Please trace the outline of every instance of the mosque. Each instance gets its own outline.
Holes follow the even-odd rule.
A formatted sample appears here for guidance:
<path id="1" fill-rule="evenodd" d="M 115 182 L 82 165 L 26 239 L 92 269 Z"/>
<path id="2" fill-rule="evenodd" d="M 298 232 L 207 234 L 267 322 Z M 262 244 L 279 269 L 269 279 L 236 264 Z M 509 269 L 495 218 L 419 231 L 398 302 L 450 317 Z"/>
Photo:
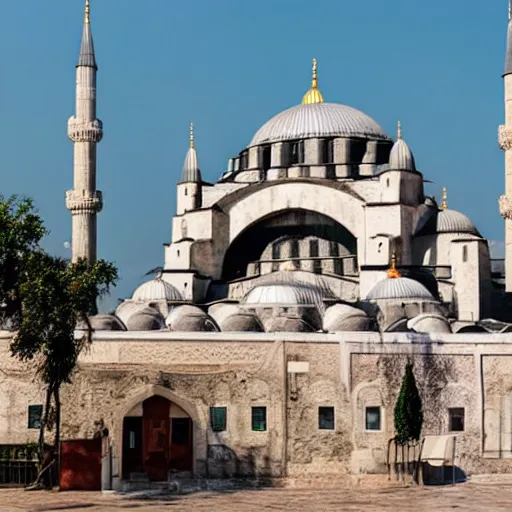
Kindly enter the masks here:
<path id="1" fill-rule="evenodd" d="M 510 471 L 512 452 L 512 330 L 508 297 L 512 288 L 512 25 L 509 21 L 504 79 L 506 124 L 499 128 L 499 143 L 505 154 L 506 193 L 498 203 L 506 228 L 506 261 L 491 259 L 488 242 L 467 215 L 449 208 L 446 189 L 439 200 L 424 194 L 424 179 L 398 122 L 397 136 L 391 137 L 368 114 L 339 103 L 325 101 L 320 89 L 317 61 L 313 60 L 311 83 L 300 104 L 282 111 L 258 128 L 249 144 L 227 162 L 226 170 L 215 184 L 204 182 L 192 124 L 181 177 L 177 185 L 177 211 L 172 221 L 172 238 L 165 246 L 160 274 L 139 286 L 112 314 L 93 316 L 94 343 L 81 357 L 79 372 L 63 396 L 63 433 L 69 438 L 90 438 L 95 422 L 102 420 L 109 430 L 115 462 L 113 476 L 117 486 L 141 474 L 151 480 L 165 480 L 169 471 L 204 477 L 253 476 L 291 477 L 318 474 L 376 473 L 385 471 L 388 441 L 394 436 L 393 411 L 406 362 L 413 362 L 424 410 L 424 433 L 457 435 L 456 463 L 465 473 Z M 96 189 L 96 145 L 102 140 L 103 124 L 96 116 L 96 59 L 87 0 L 76 82 L 76 113 L 68 122 L 68 135 L 74 145 L 74 187 L 65 198 L 72 217 L 72 260 L 97 258 L 96 218 L 102 207 L 102 193 Z M 0 442 L 17 444 L 38 437 L 26 415 L 42 402 L 41 391 L 7 355 L 0 371 Z M 1 346 L 6 352 L 11 333 L 5 333 Z"/>

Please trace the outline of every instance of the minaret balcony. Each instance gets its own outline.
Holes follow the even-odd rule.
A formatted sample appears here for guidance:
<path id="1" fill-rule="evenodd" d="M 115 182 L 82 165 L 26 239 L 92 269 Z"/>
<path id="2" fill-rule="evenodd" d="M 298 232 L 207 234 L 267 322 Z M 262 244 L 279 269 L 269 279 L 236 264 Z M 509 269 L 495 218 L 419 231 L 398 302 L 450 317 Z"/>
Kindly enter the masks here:
<path id="1" fill-rule="evenodd" d="M 498 132 L 498 140 L 500 148 L 505 151 L 512 149 L 512 129 L 505 125 L 500 125 Z"/>
<path id="2" fill-rule="evenodd" d="M 89 120 L 78 119 L 73 116 L 68 120 L 68 136 L 73 143 L 80 142 L 84 142 L 99 143 L 103 136 L 103 124 L 99 119 Z"/>
<path id="3" fill-rule="evenodd" d="M 90 192 L 86 191 L 79 191 L 71 190 L 66 192 L 66 207 L 72 214 L 87 213 L 96 213 L 101 211 L 103 206 L 102 193 L 101 191 Z"/>

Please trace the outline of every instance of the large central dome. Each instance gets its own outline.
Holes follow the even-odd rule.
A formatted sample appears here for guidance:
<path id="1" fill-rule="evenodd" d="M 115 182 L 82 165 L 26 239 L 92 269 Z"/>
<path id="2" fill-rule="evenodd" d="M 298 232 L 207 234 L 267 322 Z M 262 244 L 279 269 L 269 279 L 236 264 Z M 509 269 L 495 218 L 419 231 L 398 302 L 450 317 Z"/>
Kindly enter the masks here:
<path id="1" fill-rule="evenodd" d="M 342 137 L 352 138 L 350 137 L 389 141 L 390 139 L 376 121 L 359 110 L 342 104 L 326 103 L 318 103 L 314 104 L 303 104 L 288 109 L 278 114 L 262 126 L 253 137 L 250 146 L 254 146 L 263 144 L 309 138 Z"/>

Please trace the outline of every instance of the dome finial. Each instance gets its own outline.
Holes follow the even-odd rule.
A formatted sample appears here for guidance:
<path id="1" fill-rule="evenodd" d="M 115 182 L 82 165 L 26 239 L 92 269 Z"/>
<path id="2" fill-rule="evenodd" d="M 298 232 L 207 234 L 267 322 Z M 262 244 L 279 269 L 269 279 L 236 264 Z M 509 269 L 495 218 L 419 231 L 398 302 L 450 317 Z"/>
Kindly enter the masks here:
<path id="1" fill-rule="evenodd" d="M 446 210 L 448 208 L 447 195 L 447 191 L 446 187 L 443 187 L 442 192 L 442 203 L 441 208 L 442 210 Z"/>
<path id="2" fill-rule="evenodd" d="M 90 0 L 85 0 L 85 6 L 84 23 L 86 24 L 90 24 Z"/>
<path id="3" fill-rule="evenodd" d="M 316 104 L 324 102 L 323 97 L 321 93 L 318 89 L 318 70 L 317 59 L 313 57 L 312 66 L 312 78 L 311 87 L 307 93 L 303 96 L 302 104 Z"/>
<path id="4" fill-rule="evenodd" d="M 397 126 L 397 139 L 402 139 L 403 137 L 402 130 L 402 126 L 401 121 L 398 121 Z"/>
<path id="5" fill-rule="evenodd" d="M 508 13 L 508 17 L 509 21 L 512 20 L 512 0 L 509 0 Z"/>
<path id="6" fill-rule="evenodd" d="M 399 278 L 402 276 L 399 272 L 396 267 L 397 261 L 396 251 L 394 250 L 392 251 L 391 262 L 391 266 L 389 270 L 388 271 L 387 277 L 391 279 Z"/>
<path id="7" fill-rule="evenodd" d="M 194 126 L 193 122 L 190 123 L 189 138 L 189 147 L 191 148 L 195 148 L 194 130 Z"/>

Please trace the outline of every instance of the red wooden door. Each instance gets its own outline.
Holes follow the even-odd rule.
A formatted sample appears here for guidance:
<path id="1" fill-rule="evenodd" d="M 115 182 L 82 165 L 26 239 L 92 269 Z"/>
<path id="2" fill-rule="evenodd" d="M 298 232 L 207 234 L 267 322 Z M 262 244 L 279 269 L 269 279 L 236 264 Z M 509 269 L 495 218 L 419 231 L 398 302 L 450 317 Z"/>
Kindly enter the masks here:
<path id="1" fill-rule="evenodd" d="M 170 402 L 163 397 L 155 396 L 148 399 L 143 402 L 143 450 L 144 468 L 150 480 L 157 481 L 163 481 L 167 479 L 169 465 L 170 409 Z"/>
<path id="2" fill-rule="evenodd" d="M 171 440 L 170 461 L 170 468 L 179 471 L 192 471 L 193 446 L 192 429 L 192 420 L 189 418 L 172 418 Z"/>
<path id="3" fill-rule="evenodd" d="M 60 489 L 68 491 L 71 490 L 81 490 L 92 491 L 101 490 L 102 438 L 86 440 L 70 440 L 61 442 L 60 465 Z"/>

